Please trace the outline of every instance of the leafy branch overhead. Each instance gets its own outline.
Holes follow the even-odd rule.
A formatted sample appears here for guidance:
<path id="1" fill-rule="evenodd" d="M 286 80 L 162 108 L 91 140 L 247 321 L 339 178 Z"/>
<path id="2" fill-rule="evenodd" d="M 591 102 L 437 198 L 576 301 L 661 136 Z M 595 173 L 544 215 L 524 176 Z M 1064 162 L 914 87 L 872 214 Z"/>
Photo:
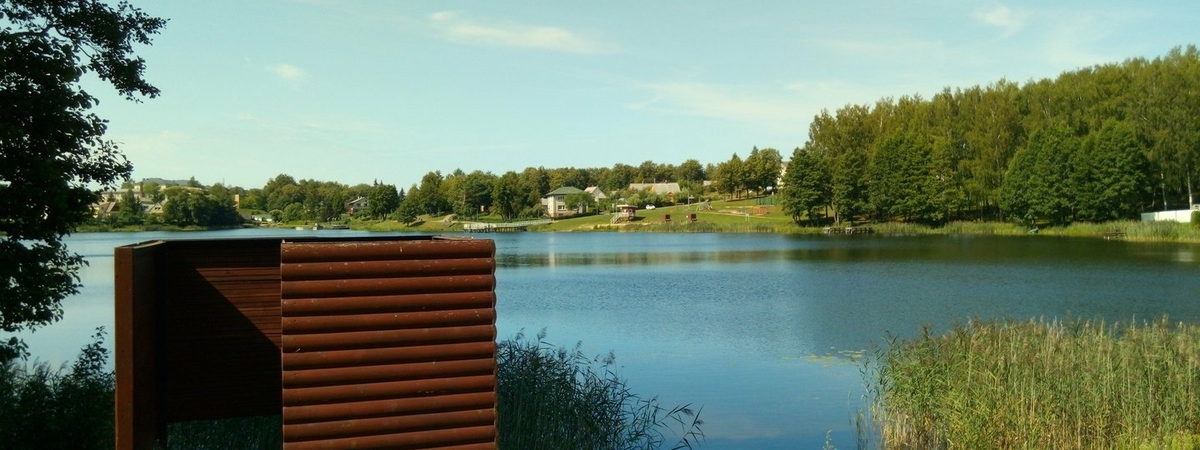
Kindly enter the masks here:
<path id="1" fill-rule="evenodd" d="M 124 2 L 114 5 L 99 1 L 36 0 L 0 1 L 0 19 L 4 24 L 0 32 L 0 236 L 0 330 L 11 332 L 45 325 L 62 318 L 61 299 L 77 291 L 81 257 L 66 250 L 61 239 L 90 216 L 90 204 L 96 200 L 94 188 L 111 186 L 131 174 L 132 166 L 113 142 L 104 138 L 107 122 L 89 111 L 98 101 L 80 87 L 81 78 L 90 74 L 110 84 L 118 93 L 133 101 L 157 96 L 160 91 L 144 79 L 145 61 L 134 54 L 135 45 L 147 45 L 166 23 Z"/>

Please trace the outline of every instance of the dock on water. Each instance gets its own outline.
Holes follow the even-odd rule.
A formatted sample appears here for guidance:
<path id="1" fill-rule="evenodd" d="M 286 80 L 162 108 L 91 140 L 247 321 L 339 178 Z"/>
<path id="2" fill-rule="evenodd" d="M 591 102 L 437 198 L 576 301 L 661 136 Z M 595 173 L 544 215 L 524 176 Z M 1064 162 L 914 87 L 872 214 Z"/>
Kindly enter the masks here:
<path id="1" fill-rule="evenodd" d="M 870 234 L 874 232 L 872 228 L 863 226 L 857 226 L 840 227 L 830 226 L 824 228 L 824 234 L 843 234 L 847 235 Z"/>
<path id="2" fill-rule="evenodd" d="M 498 232 L 507 232 L 524 231 L 530 226 L 550 224 L 553 220 L 547 219 L 500 223 L 485 223 L 477 222 L 463 223 L 463 230 L 467 232 L 479 232 L 483 233 Z"/>

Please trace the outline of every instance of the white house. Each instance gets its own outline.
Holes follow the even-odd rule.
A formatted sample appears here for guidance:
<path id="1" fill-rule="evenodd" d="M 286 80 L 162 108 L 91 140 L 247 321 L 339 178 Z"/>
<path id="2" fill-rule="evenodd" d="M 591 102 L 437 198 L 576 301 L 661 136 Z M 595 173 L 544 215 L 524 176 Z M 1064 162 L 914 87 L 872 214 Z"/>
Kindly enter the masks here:
<path id="1" fill-rule="evenodd" d="M 574 209 L 568 209 L 566 200 L 567 196 L 585 192 L 577 188 L 568 186 L 564 186 L 556 189 L 544 195 L 541 202 L 545 209 L 548 216 L 553 218 L 569 216 L 585 212 L 584 205 Z"/>

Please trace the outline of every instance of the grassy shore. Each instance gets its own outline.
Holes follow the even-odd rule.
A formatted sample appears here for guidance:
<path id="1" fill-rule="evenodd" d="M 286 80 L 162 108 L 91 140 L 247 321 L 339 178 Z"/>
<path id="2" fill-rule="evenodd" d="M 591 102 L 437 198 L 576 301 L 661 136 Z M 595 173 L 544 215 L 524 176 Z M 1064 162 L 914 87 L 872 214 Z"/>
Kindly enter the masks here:
<path id="1" fill-rule="evenodd" d="M 824 226 L 800 226 L 775 205 L 759 205 L 759 198 L 662 207 L 651 210 L 642 209 L 637 212 L 638 217 L 633 221 L 613 223 L 609 214 L 596 214 L 558 219 L 547 225 L 530 227 L 528 231 L 567 232 L 634 232 L 819 234 L 824 232 Z M 1114 221 L 1102 223 L 1077 223 L 1066 226 L 1040 227 L 1036 235 L 1101 238 L 1106 237 L 1139 242 L 1163 242 L 1200 243 L 1200 223 Z M 876 234 L 889 235 L 997 235 L 1026 236 L 1031 234 L 1028 226 L 1005 222 L 975 222 L 959 221 L 937 226 L 897 222 L 873 223 L 856 223 L 873 229 Z M 463 222 L 505 222 L 500 216 L 490 215 L 468 219 L 451 216 L 422 216 L 417 221 L 407 224 L 392 220 L 374 220 L 352 219 L 340 222 L 355 230 L 387 232 L 443 233 L 463 231 Z M 104 225 L 84 225 L 79 232 L 112 231 L 195 231 L 205 229 L 196 227 L 182 228 L 169 225 L 161 225 L 115 228 Z M 281 228 L 313 225 L 307 222 L 274 224 Z"/>
<path id="2" fill-rule="evenodd" d="M 1200 449 L 1200 326 L 1171 323 L 1166 320 L 1109 324 L 1099 321 L 973 322 L 936 337 L 927 332 L 914 339 L 896 342 L 881 350 L 865 371 L 873 401 L 871 412 L 884 449 L 983 449 L 987 448 L 1068 449 Z"/>

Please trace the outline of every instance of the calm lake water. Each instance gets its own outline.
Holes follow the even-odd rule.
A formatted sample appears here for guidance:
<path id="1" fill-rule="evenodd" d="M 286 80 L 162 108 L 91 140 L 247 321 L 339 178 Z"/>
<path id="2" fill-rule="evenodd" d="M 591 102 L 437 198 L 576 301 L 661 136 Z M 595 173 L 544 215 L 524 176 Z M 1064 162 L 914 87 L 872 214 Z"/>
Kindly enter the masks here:
<path id="1" fill-rule="evenodd" d="M 615 352 L 620 370 L 636 393 L 657 396 L 667 406 L 686 403 L 702 408 L 708 449 L 773 449 L 820 448 L 828 435 L 838 448 L 854 448 L 852 417 L 861 404 L 862 382 L 857 363 L 849 356 L 882 342 L 886 332 L 903 338 L 918 333 L 923 323 L 940 330 L 973 317 L 1151 319 L 1168 314 L 1172 320 L 1200 321 L 1200 246 L 1043 237 L 917 236 L 804 236 L 715 234 L 519 233 L 476 236 L 497 240 L 499 337 L 507 338 L 522 330 L 531 336 L 545 328 L 548 342 L 569 348 L 579 341 L 590 356 Z M 113 317 L 112 251 L 116 246 L 154 239 L 369 234 L 351 231 L 237 230 L 199 233 L 113 233 L 72 235 L 68 244 L 91 262 L 82 274 L 83 292 L 65 302 L 66 318 L 59 324 L 24 335 L 34 356 L 56 363 L 73 359 L 98 325 L 111 329 Z"/>

